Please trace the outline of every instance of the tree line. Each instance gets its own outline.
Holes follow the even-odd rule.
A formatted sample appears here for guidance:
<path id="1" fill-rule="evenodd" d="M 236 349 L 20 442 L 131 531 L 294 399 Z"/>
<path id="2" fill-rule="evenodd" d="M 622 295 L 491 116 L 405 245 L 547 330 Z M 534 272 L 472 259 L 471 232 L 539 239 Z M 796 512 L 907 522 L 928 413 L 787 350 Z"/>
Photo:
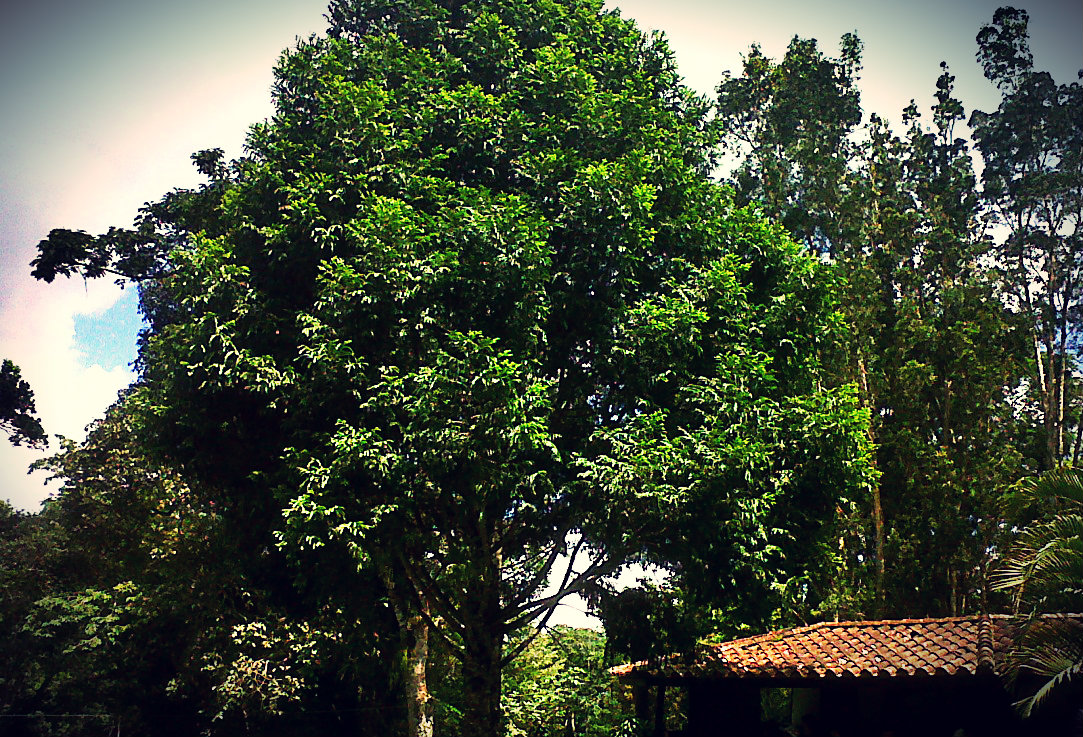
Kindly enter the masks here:
<path id="1" fill-rule="evenodd" d="M 966 113 L 943 67 L 926 125 L 915 103 L 903 111 L 901 133 L 860 106 L 860 39 L 847 33 L 835 58 L 798 36 L 778 61 L 751 47 L 740 75 L 724 75 L 712 101 L 684 87 L 667 43 L 593 1 L 332 0 L 326 35 L 299 42 L 276 65 L 273 118 L 251 127 L 244 157 L 230 161 L 216 148 L 192 155 L 206 182 L 144 206 L 131 229 L 51 231 L 32 265 L 35 278 L 111 276 L 138 289 L 146 327 L 139 337 L 138 380 L 80 442 L 41 464 L 65 484 L 37 515 L 3 510 L 2 718 L 19 734 L 212 733 L 602 734 L 630 728 L 629 703 L 607 680 L 605 665 L 684 649 L 706 633 L 728 636 L 824 618 L 960 615 L 1012 606 L 993 586 L 998 557 L 1047 508 L 1011 500 L 1013 484 L 1078 460 L 1083 430 L 1074 356 L 1080 323 L 1077 254 L 1083 210 L 1083 101 L 1079 83 L 1059 84 L 1032 66 L 1024 12 L 1004 7 L 977 34 L 978 61 L 1003 98 L 997 111 Z M 28 385 L 4 362 L 2 422 L 14 441 L 43 442 Z M 558 605 L 580 593 L 604 621 L 606 636 L 547 627 Z M 615 592 L 608 580 L 630 564 L 656 565 L 666 581 Z"/>

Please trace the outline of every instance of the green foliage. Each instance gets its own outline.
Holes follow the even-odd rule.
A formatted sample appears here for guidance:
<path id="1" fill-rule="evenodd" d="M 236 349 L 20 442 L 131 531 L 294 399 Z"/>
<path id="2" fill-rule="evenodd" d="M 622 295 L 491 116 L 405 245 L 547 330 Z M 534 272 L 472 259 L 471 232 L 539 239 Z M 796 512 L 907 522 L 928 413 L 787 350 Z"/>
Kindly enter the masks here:
<path id="1" fill-rule="evenodd" d="M 689 597 L 671 579 L 664 585 L 653 584 L 645 580 L 618 593 L 602 592 L 594 605 L 605 625 L 607 657 L 632 662 L 664 657 L 676 653 L 690 652 L 698 639 L 711 634 L 709 612 L 692 605 Z"/>
<path id="2" fill-rule="evenodd" d="M 143 205 L 131 229 L 111 228 L 104 234 L 93 236 L 81 230 L 53 229 L 37 246 L 38 254 L 31 263 L 34 278 L 50 283 L 58 276 L 70 277 L 76 274 L 88 280 L 111 274 L 121 286 L 132 281 L 141 282 L 146 290 L 153 281 L 168 274 L 167 257 L 170 250 L 185 241 L 188 234 L 214 227 L 214 210 L 229 182 L 238 173 L 223 162 L 223 149 L 209 149 L 191 154 L 193 164 L 210 180 L 196 190 L 174 190 L 157 202 Z M 151 324 L 155 325 L 151 311 L 145 309 Z"/>
<path id="3" fill-rule="evenodd" d="M 1017 478 L 1020 459 L 1019 420 L 1006 396 L 1025 374 L 1023 329 L 1002 300 L 1004 285 L 990 265 L 990 243 L 984 238 L 969 147 L 954 131 L 964 114 L 946 66 L 937 81 L 931 128 L 923 126 L 913 103 L 904 113 L 905 133 L 899 137 L 875 114 L 858 136 L 861 111 L 854 75 L 858 71 L 860 42 L 847 36 L 838 59 L 825 58 L 814 42 L 795 39 L 780 63 L 766 58 L 753 46 L 741 78 L 725 77 L 719 88 L 719 125 L 735 137 L 730 151 L 739 156 L 731 176 L 740 193 L 786 224 L 810 248 L 824 252 L 835 270 L 848 336 L 825 353 L 826 381 L 857 384 L 860 402 L 869 412 L 879 474 L 869 496 L 838 512 L 849 523 L 819 558 L 834 559 L 835 574 L 801 584 L 818 592 L 820 616 L 955 614 L 982 608 L 987 586 L 988 551 L 997 537 L 995 490 Z"/>
<path id="4" fill-rule="evenodd" d="M 152 456 L 160 467 L 183 469 L 203 522 L 131 535 L 130 565 L 180 553 L 182 540 L 231 537 L 251 554 L 229 584 L 262 592 L 223 619 L 198 673 L 220 698 L 204 711 L 255 729 L 266 715 L 320 700 L 315 659 L 341 658 L 345 643 L 329 634 L 357 614 L 366 597 L 347 601 L 331 581 L 364 581 L 369 595 L 401 593 L 399 625 L 427 617 L 455 686 L 438 695 L 445 725 L 477 734 L 496 731 L 501 672 L 519 651 L 563 695 L 562 670 L 519 637 L 570 593 L 589 592 L 608 615 L 611 648 L 666 653 L 711 630 L 729 635 L 828 616 L 959 614 L 989 609 L 991 551 L 1005 549 L 998 490 L 1082 452 L 1074 352 L 1078 344 L 1081 138 L 1080 85 L 1060 85 L 1032 67 L 1024 11 L 1002 8 L 978 36 L 980 64 L 1004 97 L 997 111 L 971 115 L 975 149 L 956 131 L 966 115 L 944 66 L 926 119 L 911 103 L 899 133 L 874 114 L 863 128 L 857 83 L 862 44 L 847 34 L 835 59 L 798 37 L 776 63 L 753 46 L 740 76 L 722 78 L 716 111 L 683 87 L 663 37 L 647 36 L 594 0 L 460 2 L 335 0 L 327 37 L 302 41 L 278 62 L 274 118 L 252 128 L 246 158 L 227 164 L 215 149 L 193 157 L 209 183 L 145 207 L 134 229 L 99 236 L 56 230 L 41 244 L 37 276 L 114 274 L 139 280 L 150 325 L 141 354 Z M 657 564 L 672 575 L 666 586 L 613 595 L 599 581 L 631 561 Z M 93 620 L 80 597 L 147 580 L 117 573 L 67 588 L 65 605 Z M 63 527 L 16 517 L 10 523 L 38 545 L 65 545 Z M 557 709 L 536 693 L 509 707 L 509 729 L 529 731 L 518 715 Z M 543 588 L 561 553 L 584 564 L 550 593 Z M 354 633 L 371 666 L 405 646 L 385 647 Z M 719 153 L 734 159 L 730 189 L 710 180 Z M 24 619 L 35 598 L 11 598 Z M 983 157 L 979 192 L 973 150 Z M 304 591 L 304 613 L 288 601 Z"/>
<path id="5" fill-rule="evenodd" d="M 511 737 L 563 737 L 570 734 L 588 737 L 628 733 L 630 729 L 630 705 L 604 664 L 605 637 L 594 631 L 560 626 L 541 634 L 508 669 L 503 686 L 502 704 L 507 716 L 506 736 Z"/>
<path id="6" fill-rule="evenodd" d="M 54 514 L 48 509 L 38 516 L 15 511 L 5 503 L 0 503 L 0 704 L 9 705 L 19 704 L 21 695 L 31 690 L 35 677 L 28 663 L 29 651 L 28 644 L 21 632 L 22 624 L 36 600 L 67 582 L 73 556 L 68 555 L 69 539 L 66 531 L 58 525 Z"/>
<path id="7" fill-rule="evenodd" d="M 276 67 L 274 118 L 252 128 L 245 158 L 227 163 L 217 148 L 192 155 L 208 182 L 143 207 L 132 229 L 50 231 L 32 265 L 39 280 L 76 275 L 138 281 L 149 328 L 141 338 L 142 385 L 76 445 L 46 464 L 67 484 L 41 515 L 0 515 L 4 703 L 25 711 L 101 708 L 138 732 L 154 709 L 179 709 L 176 731 L 319 732 L 313 713 L 378 713 L 336 728 L 379 733 L 402 727 L 402 710 L 386 706 L 411 688 L 419 621 L 433 632 L 438 723 L 469 734 L 495 734 L 503 721 L 512 735 L 614 731 L 624 719 L 602 669 L 599 638 L 562 629 L 531 639 L 523 628 L 543 624 L 566 594 L 588 593 L 607 621 L 610 651 L 641 658 L 684 649 L 708 631 L 727 636 L 829 616 L 957 614 L 987 608 L 989 553 L 1004 546 L 996 496 L 1028 466 L 1052 466 L 1071 454 L 1067 433 L 1079 412 L 1072 356 L 1077 343 L 1081 90 L 1033 70 L 1024 12 L 1002 8 L 978 36 L 980 63 L 1004 96 L 999 110 L 970 117 L 983 166 L 980 198 L 968 146 L 954 131 L 965 115 L 944 66 L 927 127 L 912 103 L 898 135 L 875 115 L 860 131 L 860 40 L 844 35 L 837 59 L 797 37 L 777 63 L 752 46 L 740 77 L 723 77 L 715 109 L 683 87 L 664 37 L 647 35 L 594 0 L 488 0 L 484 2 L 333 0 L 328 35 L 299 42 Z M 1071 514 L 1027 528 L 1001 582 L 1036 611 L 1079 595 Z M 29 388 L 8 360 L 2 365 L 0 421 L 15 443 L 44 441 Z M 1078 672 L 1077 650 L 1048 648 L 1057 626 L 1033 626 L 1027 666 L 1060 684 Z M 671 574 L 666 584 L 613 594 L 600 582 L 629 562 L 651 563 Z M 719 152 L 734 159 L 731 189 L 709 179 Z M 562 554 L 582 563 L 550 592 L 544 587 Z M 1003 245 L 985 237 L 989 223 L 1008 228 Z"/>
<path id="8" fill-rule="evenodd" d="M 230 712 L 239 711 L 245 718 L 250 713 L 268 716 L 281 715 L 286 705 L 303 702 L 306 690 L 312 687 L 311 679 L 322 652 L 338 638 L 337 633 L 315 630 L 306 622 L 280 622 L 278 627 L 270 628 L 265 621 L 251 621 L 233 626 L 230 631 L 231 653 L 212 651 L 203 655 L 203 671 L 212 674 L 213 686 L 220 708 L 214 719 L 221 719 Z"/>
<path id="9" fill-rule="evenodd" d="M 282 558 L 269 549 L 253 548 L 229 526 L 210 489 L 188 484 L 173 470 L 146 456 L 143 394 L 136 389 L 95 425 L 84 444 L 67 443 L 59 455 L 41 464 L 65 482 L 39 515 L 7 515 L 0 537 L 2 660 L 6 675 L 0 686 L 5 714 L 99 713 L 128 734 L 192 734 L 204 729 L 214 733 L 325 734 L 338 729 L 360 732 L 353 717 L 330 724 L 335 707 L 356 715 L 397 697 L 386 673 L 395 651 L 393 622 L 368 585 L 328 607 L 322 591 L 312 587 L 298 595 Z M 100 722 L 83 720 L 23 721 L 24 734 L 98 734 Z M 402 718 L 394 707 L 367 721 L 373 734 L 392 731 Z M 167 725 L 154 720 L 161 712 L 173 715 Z M 295 714 L 303 708 L 315 713 L 301 719 Z"/>
<path id="10" fill-rule="evenodd" d="M 924 613 L 950 614 L 983 609 L 987 588 L 988 549 L 997 542 L 997 491 L 1019 475 L 1018 425 L 1006 395 L 1024 373 L 1025 346 L 1019 323 L 1001 302 L 1003 284 L 988 267 L 989 244 L 981 236 L 975 181 L 967 145 L 953 133 L 964 112 L 953 94 L 953 78 L 945 67 L 938 81 L 932 131 L 921 128 L 914 105 L 904 115 L 911 128 L 901 141 L 882 131 L 873 135 L 868 176 L 873 195 L 882 193 L 869 225 L 881 284 L 878 324 L 872 327 L 867 363 L 870 369 L 869 390 L 879 404 L 877 428 L 884 511 L 888 526 L 885 542 L 887 601 L 914 601 L 914 589 L 920 590 Z"/>
<path id="11" fill-rule="evenodd" d="M 149 549 L 169 531 L 170 520 L 158 518 L 162 490 L 177 491 L 175 477 L 150 466 L 130 442 L 135 413 L 114 409 L 108 418 L 97 423 L 84 446 L 66 443 L 59 455 L 41 464 L 68 482 L 58 496 L 47 501 L 41 514 L 26 517 L 24 523 L 4 531 L 4 623 L 8 672 L 21 674 L 3 684 L 5 713 L 99 713 L 130 732 L 146 728 L 145 715 L 166 708 L 177 714 L 173 725 L 181 733 L 194 728 L 197 705 L 179 706 L 165 698 L 165 684 L 184 660 L 184 649 L 207 622 L 199 616 L 198 589 L 189 582 L 199 569 L 180 572 L 157 562 Z M 22 721 L 25 734 L 94 734 L 102 726 L 96 720 Z M 182 542 L 184 553 L 196 560 L 207 551 L 199 536 Z M 183 509 L 183 494 L 168 504 Z"/>
<path id="12" fill-rule="evenodd" d="M 783 225 L 794 237 L 819 251 L 832 251 L 841 246 L 839 235 L 845 219 L 852 173 L 848 167 L 855 153 L 851 133 L 861 121 L 860 95 L 855 78 L 861 67 L 862 44 L 855 34 L 845 34 L 840 41 L 840 56 L 836 60 L 823 55 L 814 39 L 793 38 L 782 61 L 776 62 L 764 56 L 758 45 L 751 46 L 739 78 L 725 73 L 717 90 L 719 122 L 728 154 L 740 158 L 732 176 L 741 203 L 758 203 L 769 217 Z"/>
<path id="13" fill-rule="evenodd" d="M 1041 611 L 1083 611 L 1083 568 L 1083 495 L 1083 480 L 1077 470 L 1062 469 L 1020 482 L 1013 491 L 1015 505 L 1035 509 L 1039 516 L 1019 533 L 997 574 L 997 588 L 1014 591 L 1017 608 L 1025 603 Z"/>
<path id="14" fill-rule="evenodd" d="M 728 192 L 708 179 L 715 140 L 705 104 L 681 86 L 666 44 L 592 2 L 496 3 L 333 6 L 331 36 L 304 41 L 278 64 L 274 119 L 252 129 L 247 160 L 236 162 L 206 225 L 173 250 L 158 293 L 171 308 L 141 352 L 161 452 L 218 494 L 223 516 L 262 546 L 272 535 L 296 559 L 345 546 L 362 569 L 385 569 L 408 586 L 410 604 L 432 610 L 434 630 L 463 661 L 468 729 L 494 730 L 503 637 L 552 610 L 563 595 L 580 590 L 634 557 L 670 564 L 688 552 L 687 538 L 712 546 L 697 575 L 724 583 L 738 600 L 764 614 L 760 593 L 789 586 L 831 534 L 838 504 L 850 505 L 869 478 L 868 419 L 847 388 L 824 389 L 819 358 L 838 327 L 829 278 L 783 231 L 732 205 Z M 548 573 L 573 532 L 589 564 L 552 596 L 541 594 Z"/>

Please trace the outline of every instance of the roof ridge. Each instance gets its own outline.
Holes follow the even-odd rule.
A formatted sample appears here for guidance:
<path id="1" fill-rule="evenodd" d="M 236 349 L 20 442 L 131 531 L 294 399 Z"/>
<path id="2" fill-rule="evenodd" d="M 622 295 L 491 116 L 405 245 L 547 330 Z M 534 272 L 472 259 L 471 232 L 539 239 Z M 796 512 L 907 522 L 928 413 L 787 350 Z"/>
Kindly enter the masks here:
<path id="1" fill-rule="evenodd" d="M 740 646 L 768 638 L 775 641 L 792 635 L 803 634 L 822 628 L 857 627 L 880 627 L 886 625 L 898 625 L 980 621 L 981 617 L 990 615 L 975 614 L 955 617 L 908 618 L 898 619 L 862 620 L 828 620 L 755 634 L 719 643 L 712 643 L 707 645 L 708 650 L 725 646 L 730 647 Z"/>
<path id="2" fill-rule="evenodd" d="M 979 620 L 977 638 L 977 665 L 976 672 L 981 674 L 994 673 L 994 637 L 992 620 L 989 615 L 985 615 Z"/>
<path id="3" fill-rule="evenodd" d="M 710 673 L 718 677 L 757 678 L 869 678 L 967 674 L 985 676 L 997 672 L 1006 634 L 1012 629 L 1012 619 L 1026 619 L 1002 614 L 976 614 L 968 616 L 882 620 L 825 621 L 748 636 L 732 641 L 710 644 L 702 643 L 679 659 L 677 654 L 653 663 L 642 662 L 616 667 L 610 671 L 621 677 L 666 673 L 684 676 Z M 1054 613 L 1040 616 L 1044 620 L 1064 619 L 1083 624 L 1083 613 Z"/>
<path id="4" fill-rule="evenodd" d="M 986 615 L 975 614 L 962 616 L 946 617 L 908 618 L 890 619 L 864 620 L 851 620 L 832 622 L 828 623 L 835 626 L 848 626 L 852 627 L 859 626 L 878 626 L 894 624 L 921 624 L 975 621 Z"/>

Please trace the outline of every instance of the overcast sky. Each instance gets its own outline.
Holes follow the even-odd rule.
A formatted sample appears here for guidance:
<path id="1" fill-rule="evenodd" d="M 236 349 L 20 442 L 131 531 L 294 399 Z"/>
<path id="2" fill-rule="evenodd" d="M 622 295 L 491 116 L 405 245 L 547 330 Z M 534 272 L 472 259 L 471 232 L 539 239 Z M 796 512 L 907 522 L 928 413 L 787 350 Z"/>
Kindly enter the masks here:
<path id="1" fill-rule="evenodd" d="M 300 37 L 323 30 L 324 0 L 192 0 L 170 4 L 137 0 L 28 0 L 0 5 L 0 310 L 0 358 L 14 359 L 35 391 L 45 430 L 81 440 L 85 425 L 101 414 L 133 377 L 129 368 L 139 323 L 132 289 L 123 293 L 108 281 L 36 283 L 28 275 L 36 244 L 55 226 L 100 232 L 112 225 L 129 226 L 138 207 L 174 187 L 195 185 L 199 179 L 188 158 L 193 151 L 220 145 L 231 156 L 239 156 L 247 126 L 270 115 L 271 68 L 279 53 Z M 627 0 L 614 4 L 646 29 L 666 32 L 690 86 L 709 94 L 725 69 L 739 73 L 742 53 L 755 41 L 776 58 L 795 34 L 815 38 L 832 54 L 842 33 L 856 31 L 865 45 L 861 86 L 865 110 L 895 118 L 912 97 L 927 108 L 942 59 L 950 62 L 966 110 L 995 108 L 998 99 L 974 60 L 976 32 L 1000 3 L 982 0 L 840 1 L 816 0 Z M 1019 4 L 1031 13 L 1031 42 L 1038 68 L 1050 70 L 1059 83 L 1074 80 L 1083 62 L 1083 2 L 1079 0 L 1032 0 Z M 26 465 L 43 454 L 10 447 L 0 439 L 0 495 L 18 508 L 35 509 L 48 492 L 42 473 L 26 476 Z"/>

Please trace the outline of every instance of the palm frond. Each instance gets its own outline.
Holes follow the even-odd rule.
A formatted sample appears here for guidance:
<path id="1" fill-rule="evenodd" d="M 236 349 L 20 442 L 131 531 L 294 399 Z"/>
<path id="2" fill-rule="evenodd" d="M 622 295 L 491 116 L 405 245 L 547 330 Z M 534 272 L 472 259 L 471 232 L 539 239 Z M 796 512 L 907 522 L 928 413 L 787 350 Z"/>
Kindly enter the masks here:
<path id="1" fill-rule="evenodd" d="M 1046 473 L 1032 479 L 1026 480 L 1020 484 L 1020 490 L 1038 500 L 1049 500 L 1059 503 L 1065 503 L 1083 506 L 1083 476 L 1078 468 L 1064 467 Z"/>
<path id="2" fill-rule="evenodd" d="M 1044 679 L 1034 693 L 1016 704 L 1025 718 L 1054 692 L 1083 677 L 1083 627 L 1078 618 L 1060 617 L 1042 612 L 1068 611 L 1083 612 L 1083 472 L 1065 467 L 1017 485 L 1018 494 L 1047 510 L 1046 516 L 1024 529 L 1006 555 L 1003 564 L 993 575 L 993 589 L 1015 591 L 1016 612 L 1029 611 L 1030 616 L 1023 622 L 1013 650 L 1006 661 L 1010 681 L 1016 682 L 1021 672 L 1026 671 Z"/>
<path id="3" fill-rule="evenodd" d="M 1020 654 L 1024 661 L 1018 666 L 1046 679 L 1031 696 L 1017 703 L 1023 716 L 1027 717 L 1047 699 L 1049 695 L 1071 681 L 1083 675 L 1083 659 L 1078 642 L 1074 648 L 1070 647 L 1066 650 L 1060 650 L 1052 647 L 1044 649 L 1026 650 Z"/>

